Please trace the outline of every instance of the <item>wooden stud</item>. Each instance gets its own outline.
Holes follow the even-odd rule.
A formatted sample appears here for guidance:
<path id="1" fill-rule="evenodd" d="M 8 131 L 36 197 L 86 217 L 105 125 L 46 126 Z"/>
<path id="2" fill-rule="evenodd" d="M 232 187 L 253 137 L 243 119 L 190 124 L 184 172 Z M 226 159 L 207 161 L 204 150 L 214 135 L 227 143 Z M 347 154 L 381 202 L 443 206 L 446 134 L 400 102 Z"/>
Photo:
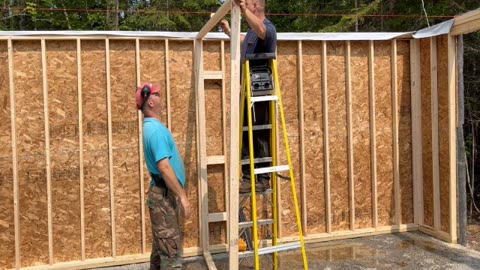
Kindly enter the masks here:
<path id="1" fill-rule="evenodd" d="M 355 230 L 355 208 L 354 185 L 354 171 L 353 148 L 353 144 L 352 121 L 352 100 L 351 77 L 351 45 L 350 41 L 346 41 L 346 53 L 345 62 L 346 82 L 347 112 L 347 126 L 348 148 L 348 166 L 349 188 L 349 197 L 350 219 L 350 230 Z"/>
<path id="2" fill-rule="evenodd" d="M 396 225 L 400 225 L 402 223 L 401 200 L 400 172 L 399 143 L 399 122 L 398 93 L 398 78 L 397 55 L 397 44 L 396 40 L 391 40 L 391 77 L 392 79 L 391 84 L 392 106 L 392 113 L 393 117 L 392 121 L 393 141 L 393 155 L 394 185 L 394 205 L 395 209 Z"/>
<path id="3" fill-rule="evenodd" d="M 227 153 L 227 112 L 226 99 L 225 74 L 225 48 L 224 41 L 221 41 L 221 65 L 222 79 L 221 83 L 222 87 L 222 116 L 223 150 L 223 154 L 224 160 L 223 164 L 224 168 L 224 177 L 225 205 L 228 210 L 229 200 L 230 194 L 228 186 L 228 168 L 225 160 Z M 229 227 L 229 221 L 227 217 L 225 217 L 226 223 L 226 227 Z M 230 239 L 230 232 L 231 231 L 227 230 L 227 239 Z"/>
<path id="4" fill-rule="evenodd" d="M 208 177 L 207 173 L 206 132 L 206 119 L 205 96 L 203 74 L 203 41 L 198 39 L 194 43 L 195 51 L 194 55 L 195 57 L 194 65 L 197 108 L 197 150 L 199 153 L 198 167 L 199 195 L 200 223 L 199 221 L 200 233 L 200 243 L 203 250 L 208 252 L 209 244 L 208 204 Z"/>
<path id="5" fill-rule="evenodd" d="M 48 243 L 49 263 L 50 265 L 54 263 L 53 258 L 53 240 L 52 217 L 52 209 L 51 174 L 50 142 L 49 116 L 48 103 L 48 88 L 47 67 L 46 44 L 45 39 L 41 39 L 42 63 L 42 75 L 43 87 L 44 109 L 44 117 L 45 139 L 46 170 L 47 178 L 47 189 L 48 221 Z"/>
<path id="6" fill-rule="evenodd" d="M 138 128 L 138 132 L 139 166 L 140 195 L 140 199 L 141 211 L 140 215 L 141 217 L 142 253 L 145 254 L 146 252 L 146 226 L 145 222 L 146 216 L 145 203 L 145 196 L 144 173 L 144 166 L 143 133 L 143 116 L 141 111 L 137 109 Z M 135 55 L 136 59 L 136 80 L 137 86 L 141 86 L 141 82 L 140 47 L 140 43 L 139 39 L 136 39 L 136 51 Z"/>
<path id="7" fill-rule="evenodd" d="M 167 126 L 170 130 L 172 129 L 171 112 L 171 107 L 170 82 L 170 78 L 169 59 L 170 61 L 169 52 L 169 40 L 165 38 L 165 82 L 166 94 L 167 114 Z"/>
<path id="8" fill-rule="evenodd" d="M 14 214 L 14 223 L 15 245 L 15 268 L 18 269 L 21 267 L 20 255 L 20 227 L 19 192 L 18 165 L 17 156 L 17 147 L 16 124 L 16 108 L 14 76 L 13 55 L 13 48 L 12 39 L 8 39 L 8 59 L 9 75 L 10 105 L 11 115 L 12 157 L 13 183 L 13 192 Z"/>
<path id="9" fill-rule="evenodd" d="M 331 216 L 331 204 L 330 187 L 329 152 L 329 142 L 328 119 L 328 99 L 327 66 L 327 42 L 322 40 L 322 85 L 323 107 L 323 119 L 324 139 L 324 160 L 325 182 L 325 190 L 326 212 L 326 225 L 327 233 L 332 233 Z"/>
<path id="10" fill-rule="evenodd" d="M 375 97 L 374 68 L 374 41 L 369 41 L 369 84 L 370 94 L 369 98 L 370 104 L 370 130 L 371 152 L 371 159 L 372 195 L 372 209 L 373 219 L 372 221 L 374 229 L 378 227 L 378 217 L 377 194 L 377 168 L 376 145 L 376 127 L 375 123 L 376 109 L 375 103 L 376 101 Z"/>
<path id="11" fill-rule="evenodd" d="M 432 155 L 433 197 L 433 203 L 434 225 L 435 230 L 441 230 L 441 204 L 440 193 L 439 148 L 439 139 L 438 128 L 439 124 L 438 113 L 438 76 L 437 72 L 438 68 L 437 59 L 437 40 L 435 36 L 430 39 L 430 46 L 431 90 L 431 102 L 432 128 L 431 132 L 432 144 Z"/>
<path id="12" fill-rule="evenodd" d="M 411 86 L 412 128 L 412 156 L 413 176 L 414 220 L 414 224 L 423 225 L 423 213 L 424 209 L 423 202 L 423 176 L 422 153 L 422 137 L 421 108 L 421 73 L 420 50 L 420 40 L 416 39 L 410 40 Z"/>
<path id="13" fill-rule="evenodd" d="M 82 75 L 81 48 L 81 43 L 80 39 L 77 39 L 77 78 L 78 100 L 78 114 L 79 136 L 79 164 L 80 176 L 80 218 L 81 250 L 81 259 L 83 262 L 86 258 L 85 251 L 85 211 L 84 188 L 84 171 L 83 138 L 83 114 L 82 83 Z"/>
<path id="14" fill-rule="evenodd" d="M 301 183 L 300 181 L 301 189 L 301 204 L 302 230 L 304 235 L 308 235 L 307 224 L 307 198 L 305 172 L 305 145 L 304 122 L 304 103 L 303 80 L 303 62 L 302 41 L 298 41 L 297 44 L 297 55 L 298 59 L 297 70 L 297 79 L 299 104 L 299 120 L 300 142 L 300 175 Z"/>
<path id="15" fill-rule="evenodd" d="M 200 40 L 204 38 L 207 33 L 221 21 L 228 12 L 232 6 L 232 0 L 226 0 L 222 5 L 217 11 L 202 28 L 198 33 L 195 39 Z"/>
<path id="16" fill-rule="evenodd" d="M 116 233 L 115 212 L 114 187 L 113 160 L 112 123 L 111 93 L 110 65 L 110 59 L 109 38 L 105 38 L 106 54 L 106 66 L 107 98 L 107 110 L 108 132 L 108 143 L 109 165 L 109 178 L 110 192 L 111 222 L 112 244 L 112 257 L 116 258 Z"/>
<path id="17" fill-rule="evenodd" d="M 240 8 L 236 5 L 232 5 L 231 14 L 231 29 L 230 54 L 231 52 L 230 63 L 231 67 L 230 72 L 230 87 L 231 91 L 230 98 L 230 156 L 230 175 L 229 187 L 230 193 L 229 216 L 229 227 L 230 237 L 228 245 L 229 247 L 229 268 L 233 270 L 238 270 L 238 217 L 239 211 L 238 207 L 239 203 L 239 151 L 238 147 L 239 143 L 239 101 L 240 86 L 238 82 L 240 81 Z"/>
<path id="18" fill-rule="evenodd" d="M 449 109 L 448 113 L 449 121 L 449 163 L 450 173 L 449 177 L 450 181 L 449 197 L 450 197 L 449 225 L 450 233 L 450 242 L 455 243 L 457 242 L 457 198 L 456 194 L 457 190 L 456 173 L 457 175 L 456 158 L 456 64 L 457 66 L 456 57 L 456 41 L 454 36 L 448 35 L 448 91 L 449 100 L 448 98 Z"/>

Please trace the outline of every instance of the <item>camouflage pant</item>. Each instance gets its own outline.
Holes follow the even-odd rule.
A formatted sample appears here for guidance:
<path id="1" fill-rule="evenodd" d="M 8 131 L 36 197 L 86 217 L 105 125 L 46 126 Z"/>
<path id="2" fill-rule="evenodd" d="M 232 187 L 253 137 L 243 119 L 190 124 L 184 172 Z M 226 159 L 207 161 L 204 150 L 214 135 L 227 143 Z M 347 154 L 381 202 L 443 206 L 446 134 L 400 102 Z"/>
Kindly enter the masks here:
<path id="1" fill-rule="evenodd" d="M 150 258 L 150 270 L 167 269 L 181 269 L 182 265 L 181 261 L 182 255 L 182 223 L 180 219 L 180 203 L 178 197 L 173 194 L 173 192 L 168 192 L 167 196 L 165 196 L 165 189 L 154 186 L 152 186 L 148 192 L 147 203 L 149 210 L 152 228 L 153 240 L 151 257 Z"/>

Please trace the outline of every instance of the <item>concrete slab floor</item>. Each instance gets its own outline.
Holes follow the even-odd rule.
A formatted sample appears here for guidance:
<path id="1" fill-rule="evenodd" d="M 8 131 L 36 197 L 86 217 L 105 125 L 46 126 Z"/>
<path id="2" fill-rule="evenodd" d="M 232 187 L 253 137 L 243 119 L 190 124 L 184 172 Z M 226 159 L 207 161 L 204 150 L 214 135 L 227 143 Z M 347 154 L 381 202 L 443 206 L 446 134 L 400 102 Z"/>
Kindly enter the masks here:
<path id="1" fill-rule="evenodd" d="M 459 245 L 451 245 L 419 232 L 407 232 L 351 239 L 309 244 L 306 245 L 308 265 L 310 269 L 323 269 L 327 270 L 352 269 L 427 269 L 431 270 L 438 269 L 480 269 L 480 252 L 469 249 Z M 278 268 L 288 270 L 303 269 L 302 257 L 300 250 L 279 253 Z M 208 269 L 202 257 L 186 258 L 183 269 L 188 270 Z M 107 270 L 139 270 L 148 269 L 149 263 L 103 268 Z M 228 254 L 219 254 L 213 256 L 218 270 L 228 269 Z M 260 269 L 273 269 L 272 255 L 263 255 L 260 259 Z M 240 262 L 240 269 L 253 269 L 253 258 L 247 258 Z"/>

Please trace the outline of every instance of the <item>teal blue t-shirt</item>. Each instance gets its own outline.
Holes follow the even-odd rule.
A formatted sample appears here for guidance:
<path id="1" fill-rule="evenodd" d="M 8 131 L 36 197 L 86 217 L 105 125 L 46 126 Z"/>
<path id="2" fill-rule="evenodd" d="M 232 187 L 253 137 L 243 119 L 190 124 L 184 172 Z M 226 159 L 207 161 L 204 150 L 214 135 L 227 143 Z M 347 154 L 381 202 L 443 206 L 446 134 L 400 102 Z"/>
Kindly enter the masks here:
<path id="1" fill-rule="evenodd" d="M 143 142 L 145 159 L 149 172 L 155 174 L 162 176 L 157 167 L 157 163 L 165 158 L 169 158 L 169 161 L 175 173 L 178 180 L 182 187 L 185 187 L 186 178 L 185 173 L 184 164 L 171 133 L 164 125 L 154 118 L 144 118 L 143 125 Z M 155 185 L 152 179 L 151 186 Z"/>

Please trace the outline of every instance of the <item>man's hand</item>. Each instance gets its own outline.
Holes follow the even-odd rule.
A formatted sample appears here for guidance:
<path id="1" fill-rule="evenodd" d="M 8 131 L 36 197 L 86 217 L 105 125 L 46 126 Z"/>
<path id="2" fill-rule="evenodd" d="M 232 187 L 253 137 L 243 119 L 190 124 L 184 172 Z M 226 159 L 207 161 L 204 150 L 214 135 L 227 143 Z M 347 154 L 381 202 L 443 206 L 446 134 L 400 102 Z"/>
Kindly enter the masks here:
<path id="1" fill-rule="evenodd" d="M 223 32 L 229 36 L 230 36 L 231 32 L 231 27 L 230 29 L 229 23 L 226 19 L 222 19 L 220 23 L 219 24 L 223 31 Z"/>
<path id="2" fill-rule="evenodd" d="M 182 205 L 182 207 L 184 218 L 188 219 L 190 216 L 190 205 L 188 199 L 185 197 L 184 197 L 180 199 L 180 201 Z"/>
<path id="3" fill-rule="evenodd" d="M 235 4 L 236 4 L 241 8 L 241 12 L 244 13 L 245 13 L 246 9 L 246 4 L 245 2 L 247 1 L 243 0 L 234 0 Z"/>

